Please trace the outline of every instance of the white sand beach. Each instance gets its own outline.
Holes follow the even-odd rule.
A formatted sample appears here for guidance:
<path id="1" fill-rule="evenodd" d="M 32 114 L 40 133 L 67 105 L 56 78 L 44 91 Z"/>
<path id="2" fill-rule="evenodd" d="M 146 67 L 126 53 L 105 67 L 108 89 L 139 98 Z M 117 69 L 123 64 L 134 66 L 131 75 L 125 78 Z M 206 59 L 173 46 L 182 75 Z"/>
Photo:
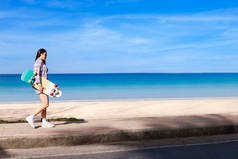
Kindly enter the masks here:
<path id="1" fill-rule="evenodd" d="M 56 118 L 71 117 L 88 120 L 93 119 L 109 119 L 143 117 L 151 117 L 174 116 L 199 115 L 214 114 L 231 114 L 233 115 L 238 114 L 238 98 L 202 98 L 200 99 L 171 99 L 149 100 L 126 100 L 104 101 L 76 101 L 72 102 L 67 101 L 63 102 L 50 103 L 50 106 L 48 110 L 48 118 Z M 31 104 L 27 103 L 22 103 L 20 104 L 0 104 L 0 120 L 13 120 L 24 119 L 27 115 L 31 114 L 34 110 L 40 107 L 40 103 L 35 103 Z"/>

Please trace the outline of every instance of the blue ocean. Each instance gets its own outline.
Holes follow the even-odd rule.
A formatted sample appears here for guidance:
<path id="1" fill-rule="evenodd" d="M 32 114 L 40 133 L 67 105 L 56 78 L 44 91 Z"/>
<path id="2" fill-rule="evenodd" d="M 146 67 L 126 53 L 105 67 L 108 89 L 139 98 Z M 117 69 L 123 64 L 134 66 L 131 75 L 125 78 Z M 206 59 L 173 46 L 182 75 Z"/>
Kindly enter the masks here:
<path id="1" fill-rule="evenodd" d="M 177 74 L 169 73 L 109 73 L 107 74 L 49 74 L 48 79 L 59 85 L 64 95 L 60 98 L 50 98 L 54 101 L 91 100 L 103 100 L 126 99 L 146 99 L 179 98 L 215 97 L 238 97 L 238 73 L 179 73 Z M 20 74 L 0 74 L 0 103 L 24 102 L 39 101 L 39 97 L 35 93 L 29 84 L 25 83 L 20 80 Z"/>

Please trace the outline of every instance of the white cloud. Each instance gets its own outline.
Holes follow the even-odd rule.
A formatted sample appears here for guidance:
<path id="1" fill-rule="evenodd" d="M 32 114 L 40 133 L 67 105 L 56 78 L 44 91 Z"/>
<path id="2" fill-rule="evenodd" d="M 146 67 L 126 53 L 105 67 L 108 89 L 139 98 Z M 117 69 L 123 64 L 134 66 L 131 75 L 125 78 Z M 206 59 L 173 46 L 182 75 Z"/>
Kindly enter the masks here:
<path id="1" fill-rule="evenodd" d="M 152 41 L 150 39 L 140 38 L 136 38 L 129 41 L 130 42 L 133 44 L 148 44 Z"/>

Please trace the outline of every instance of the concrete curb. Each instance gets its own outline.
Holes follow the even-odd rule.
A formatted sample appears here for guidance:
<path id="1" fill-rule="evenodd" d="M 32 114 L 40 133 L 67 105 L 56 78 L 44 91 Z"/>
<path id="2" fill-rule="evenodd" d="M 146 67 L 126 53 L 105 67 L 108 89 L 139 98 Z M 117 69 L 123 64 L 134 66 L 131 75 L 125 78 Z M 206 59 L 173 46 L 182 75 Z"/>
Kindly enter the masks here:
<path id="1" fill-rule="evenodd" d="M 182 137 L 203 136 L 225 134 L 238 133 L 238 125 L 227 125 L 225 126 L 212 126 L 200 127 L 198 126 L 190 128 L 177 128 L 159 129 L 153 128 L 154 129 L 131 130 L 105 130 L 97 132 L 97 131 L 74 133 L 61 134 L 61 135 L 44 136 L 22 137 L 0 138 L 0 148 L 6 149 L 25 148 L 43 147 L 52 146 L 67 146 L 87 144 L 104 143 L 122 141 L 126 141 L 147 140 L 154 139 L 175 138 Z"/>

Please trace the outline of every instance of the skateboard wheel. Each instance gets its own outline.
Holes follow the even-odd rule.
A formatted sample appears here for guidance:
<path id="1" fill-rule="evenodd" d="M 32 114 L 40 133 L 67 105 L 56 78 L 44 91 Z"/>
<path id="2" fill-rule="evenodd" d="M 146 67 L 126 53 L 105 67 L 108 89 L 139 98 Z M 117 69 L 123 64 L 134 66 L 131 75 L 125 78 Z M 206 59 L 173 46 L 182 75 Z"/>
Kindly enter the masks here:
<path id="1" fill-rule="evenodd" d="M 27 82 L 31 84 L 31 80 L 27 80 L 29 81 Z"/>
<path id="2" fill-rule="evenodd" d="M 58 86 L 56 83 L 55 85 L 56 89 Z"/>
<path id="3" fill-rule="evenodd" d="M 54 94 L 55 93 L 50 93 L 50 96 L 53 96 Z"/>

